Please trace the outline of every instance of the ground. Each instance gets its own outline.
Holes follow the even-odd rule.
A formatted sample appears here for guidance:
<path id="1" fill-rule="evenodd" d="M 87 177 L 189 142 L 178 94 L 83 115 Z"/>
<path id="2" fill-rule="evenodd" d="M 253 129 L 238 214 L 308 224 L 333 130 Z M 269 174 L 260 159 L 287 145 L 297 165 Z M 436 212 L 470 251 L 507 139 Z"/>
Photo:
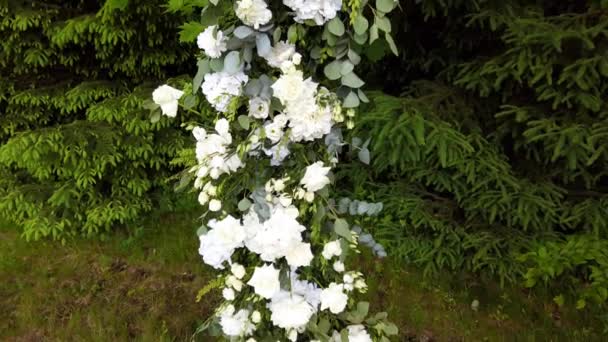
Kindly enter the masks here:
<path id="1" fill-rule="evenodd" d="M 197 292 L 214 278 L 213 271 L 203 265 L 197 254 L 196 217 L 194 213 L 183 212 L 152 218 L 140 227 L 112 234 L 103 241 L 73 239 L 63 245 L 52 242 L 27 242 L 20 238 L 17 230 L 8 223 L 0 225 L 0 341 L 189 341 L 195 328 L 211 313 L 218 300 L 218 293 L 212 291 L 196 303 Z M 364 254 L 355 261 L 364 267 L 370 287 L 367 297 L 375 311 L 388 311 L 391 319 L 400 327 L 400 341 L 601 341 L 604 332 L 595 312 L 560 309 L 548 298 L 533 292 L 501 287 L 491 282 L 478 280 L 475 276 L 446 274 L 432 278 L 423 278 L 420 271 L 389 259 L 378 260 Z M 210 341 L 208 337 L 198 337 L 202 341 Z M 479 306 L 471 305 L 476 300 Z"/>

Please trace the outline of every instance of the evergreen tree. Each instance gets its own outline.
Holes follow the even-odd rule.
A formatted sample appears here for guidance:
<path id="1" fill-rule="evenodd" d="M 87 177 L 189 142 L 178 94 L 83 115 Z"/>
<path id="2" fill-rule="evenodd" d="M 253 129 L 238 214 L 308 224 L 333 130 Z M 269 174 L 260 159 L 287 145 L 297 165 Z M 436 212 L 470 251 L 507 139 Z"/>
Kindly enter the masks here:
<path id="1" fill-rule="evenodd" d="M 159 190 L 166 189 L 166 178 L 177 171 L 169 167 L 169 161 L 188 139 L 176 130 L 165 117 L 150 123 L 149 112 L 142 108 L 152 89 L 170 75 L 181 74 L 192 51 L 179 45 L 177 25 L 183 20 L 177 15 L 165 15 L 164 1 L 27 1 L 0 1 L 0 35 L 3 40 L 0 59 L 0 214 L 24 227 L 24 236 L 29 239 L 48 237 L 61 239 L 74 234 L 93 235 L 107 231 L 114 225 L 134 220 L 160 204 Z"/>
<path id="2" fill-rule="evenodd" d="M 372 103 L 360 114 L 357 135 L 371 137 L 372 164 L 370 170 L 346 169 L 341 172 L 345 181 L 353 181 L 359 194 L 371 195 L 385 204 L 385 216 L 370 224 L 379 240 L 389 247 L 389 253 L 423 266 L 427 272 L 466 269 L 484 274 L 494 274 L 504 281 L 524 281 L 528 287 L 548 283 L 577 292 L 577 306 L 582 307 L 590 300 L 602 302 L 608 298 L 608 13 L 608 1 L 554 1 L 426 0 L 422 1 L 401 1 L 402 14 L 391 23 L 401 57 L 385 57 L 388 61 L 369 65 L 367 77 L 385 92 L 371 95 Z M 371 59 L 380 59 L 390 47 L 380 42 L 366 53 Z"/>

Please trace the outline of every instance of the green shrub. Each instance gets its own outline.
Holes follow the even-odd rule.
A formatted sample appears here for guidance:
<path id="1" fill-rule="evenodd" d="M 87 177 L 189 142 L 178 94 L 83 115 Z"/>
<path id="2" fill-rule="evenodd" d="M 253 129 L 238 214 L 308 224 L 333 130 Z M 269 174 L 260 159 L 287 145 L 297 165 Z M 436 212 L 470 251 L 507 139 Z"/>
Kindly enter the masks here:
<path id="1" fill-rule="evenodd" d="M 497 276 L 504 281 L 523 281 L 528 287 L 547 283 L 556 292 L 571 290 L 577 293 L 577 305 L 582 308 L 588 300 L 603 302 L 608 298 L 608 176 L 608 3 L 603 1 L 550 2 L 464 0 L 460 1 L 402 1 L 403 12 L 392 23 L 402 57 L 368 66 L 368 73 L 376 85 L 395 97 L 378 93 L 371 95 L 372 102 L 360 116 L 355 135 L 371 137 L 372 163 L 370 170 L 344 169 L 340 175 L 355 184 L 358 193 L 369 195 L 385 203 L 385 217 L 370 225 L 379 239 L 389 247 L 389 253 L 423 266 L 427 272 L 464 269 Z M 373 58 L 381 56 L 389 47 L 380 45 L 366 54 Z"/>
<path id="2" fill-rule="evenodd" d="M 166 15 L 161 1 L 110 1 L 49 1 L 28 3 L 0 1 L 0 35 L 3 41 L 0 59 L 0 215 L 10 219 L 23 227 L 24 236 L 29 239 L 48 237 L 59 239 L 76 234 L 90 236 L 108 231 L 114 225 L 134 220 L 166 201 L 160 194 L 167 186 L 167 177 L 177 172 L 169 166 L 169 161 L 188 140 L 165 119 L 152 123 L 147 110 L 142 108 L 152 89 L 168 76 L 188 72 L 183 66 L 193 52 L 179 45 L 177 24 L 183 20 L 177 14 Z"/>

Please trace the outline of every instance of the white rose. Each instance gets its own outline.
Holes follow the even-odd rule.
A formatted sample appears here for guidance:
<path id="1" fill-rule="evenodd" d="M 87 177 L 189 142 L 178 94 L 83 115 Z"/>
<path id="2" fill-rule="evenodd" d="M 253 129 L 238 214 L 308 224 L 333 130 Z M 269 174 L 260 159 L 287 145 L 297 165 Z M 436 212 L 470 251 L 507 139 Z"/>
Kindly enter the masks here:
<path id="1" fill-rule="evenodd" d="M 292 268 L 296 268 L 302 266 L 309 266 L 313 258 L 313 253 L 312 255 L 310 244 L 308 243 L 299 243 L 294 247 L 289 250 L 286 255 L 286 259 L 288 263 Z"/>
<path id="2" fill-rule="evenodd" d="M 264 127 L 264 131 L 266 135 L 266 137 L 272 141 L 274 143 L 276 143 L 280 141 L 284 134 L 284 133 L 281 126 L 274 122 L 270 123 L 267 123 Z"/>
<path id="3" fill-rule="evenodd" d="M 307 191 L 312 192 L 318 191 L 330 183 L 330 179 L 326 176 L 331 168 L 329 167 L 324 167 L 322 162 L 319 161 L 307 167 L 304 176 L 300 182 Z"/>
<path id="4" fill-rule="evenodd" d="M 242 279 L 245 276 L 246 272 L 245 268 L 241 265 L 237 263 L 233 263 L 231 266 L 231 271 L 234 276 L 238 279 Z"/>
<path id="5" fill-rule="evenodd" d="M 331 283 L 327 289 L 322 290 L 320 297 L 321 297 L 321 310 L 329 309 L 331 313 L 337 314 L 341 313 L 345 308 L 347 304 L 348 297 L 343 291 L 343 284 Z"/>
<path id="6" fill-rule="evenodd" d="M 198 35 L 197 40 L 197 44 L 200 49 L 203 49 L 206 55 L 212 58 L 219 58 L 223 52 L 227 50 L 227 44 L 226 46 L 227 39 L 221 30 L 217 29 L 217 26 L 213 25 L 206 28 L 203 32 Z"/>
<path id="7" fill-rule="evenodd" d="M 247 284 L 255 288 L 254 289 L 255 293 L 267 299 L 272 298 L 280 289 L 279 275 L 280 271 L 276 269 L 271 265 L 263 265 L 265 266 L 255 268 L 254 272 L 252 277 Z"/>
<path id="8" fill-rule="evenodd" d="M 222 206 L 221 201 L 220 201 L 216 199 L 212 199 L 209 203 L 209 210 L 215 212 L 219 211 L 220 210 Z"/>
<path id="9" fill-rule="evenodd" d="M 270 104 L 268 100 L 258 97 L 256 97 L 249 100 L 249 116 L 259 119 L 264 119 L 268 117 Z"/>
<path id="10" fill-rule="evenodd" d="M 178 101 L 182 96 L 185 93 L 168 85 L 163 85 L 155 89 L 152 95 L 153 100 L 156 104 L 160 106 L 163 114 L 169 117 L 176 117 L 178 108 Z"/>
<path id="11" fill-rule="evenodd" d="M 335 240 L 325 244 L 323 249 L 322 254 L 324 258 L 329 260 L 330 259 L 334 256 L 340 256 L 342 253 L 341 245 L 339 240 Z"/>

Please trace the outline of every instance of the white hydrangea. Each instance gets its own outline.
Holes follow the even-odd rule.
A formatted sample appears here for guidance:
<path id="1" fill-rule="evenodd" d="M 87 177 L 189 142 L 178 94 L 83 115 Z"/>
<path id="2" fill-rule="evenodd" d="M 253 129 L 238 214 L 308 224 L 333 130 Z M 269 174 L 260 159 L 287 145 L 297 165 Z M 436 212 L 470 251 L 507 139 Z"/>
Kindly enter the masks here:
<path id="1" fill-rule="evenodd" d="M 209 176 L 215 180 L 222 174 L 234 172 L 244 165 L 236 153 L 229 153 L 229 146 L 232 142 L 232 137 L 229 131 L 229 122 L 223 118 L 216 122 L 215 129 L 216 133 L 211 134 L 207 134 L 203 128 L 197 127 L 192 131 L 197 140 L 196 149 L 196 155 L 199 165 L 199 169 L 196 176 L 200 179 Z M 213 208 L 217 210 L 212 210 L 210 201 L 210 210 L 215 211 L 221 209 L 221 202 L 213 202 Z M 215 196 L 215 187 L 206 190 L 207 194 L 211 196 Z"/>
<path id="2" fill-rule="evenodd" d="M 277 295 L 273 297 L 268 307 L 271 312 L 271 321 L 276 326 L 287 330 L 294 329 L 300 329 L 306 326 L 312 316 L 316 311 L 306 300 L 303 296 L 282 290 Z"/>
<path id="3" fill-rule="evenodd" d="M 217 58 L 221 57 L 222 53 L 227 50 L 227 44 L 226 46 L 227 39 L 222 31 L 218 29 L 216 25 L 214 25 L 206 28 L 203 32 L 198 35 L 197 40 L 197 44 L 200 49 L 204 50 L 206 55 L 212 58 Z"/>
<path id="4" fill-rule="evenodd" d="M 271 213 L 271 217 L 260 225 L 252 222 L 255 228 L 245 228 L 249 231 L 256 230 L 255 235 L 249 240 L 246 243 L 247 248 L 251 251 L 260 255 L 260 258 L 265 261 L 272 262 L 287 255 L 293 249 L 302 243 L 302 238 L 301 234 L 306 228 L 297 221 L 298 213 L 297 209 L 293 207 L 284 208 L 283 206 L 279 205 L 274 207 Z"/>
<path id="5" fill-rule="evenodd" d="M 178 100 L 183 96 L 184 92 L 165 84 L 160 86 L 153 91 L 152 97 L 154 102 L 159 105 L 163 114 L 169 117 L 176 117 L 178 108 Z"/>
<path id="6" fill-rule="evenodd" d="M 351 325 L 347 327 L 349 339 L 349 342 L 372 342 L 371 336 L 368 333 L 363 325 L 359 324 L 357 325 Z"/>
<path id="7" fill-rule="evenodd" d="M 248 76 L 241 71 L 233 74 L 223 71 L 222 72 L 210 73 L 205 75 L 202 85 L 202 91 L 209 103 L 217 110 L 222 113 L 226 112 L 232 99 L 241 95 L 243 90 L 243 85 L 248 82 Z"/>
<path id="8" fill-rule="evenodd" d="M 285 0 L 282 2 L 296 13 L 295 20 L 300 23 L 306 20 L 314 20 L 317 25 L 322 25 L 327 21 L 334 18 L 339 10 L 341 9 L 342 4 L 342 0 Z"/>
<path id="9" fill-rule="evenodd" d="M 207 224 L 211 228 L 208 233 L 199 237 L 200 241 L 199 254 L 203 256 L 203 261 L 207 264 L 217 269 L 224 269 L 223 263 L 229 260 L 235 249 L 243 246 L 246 235 L 245 229 L 241 225 L 239 221 L 230 215 L 221 220 L 212 219 Z"/>
<path id="10" fill-rule="evenodd" d="M 288 67 L 290 65 L 299 64 L 301 57 L 297 52 L 296 54 L 295 45 L 285 41 L 281 41 L 276 43 L 269 53 L 263 56 L 271 67 L 278 68 Z"/>
<path id="11" fill-rule="evenodd" d="M 228 336 L 247 336 L 252 334 L 255 329 L 255 327 L 249 319 L 249 310 L 242 309 L 235 313 L 236 310 L 233 305 L 228 305 L 220 314 L 220 326 L 222 327 L 222 331 Z"/>
<path id="12" fill-rule="evenodd" d="M 237 2 L 235 11 L 238 18 L 246 25 L 254 27 L 255 29 L 259 29 L 260 26 L 267 24 L 271 20 L 272 16 L 272 12 L 268 9 L 267 4 L 264 0 L 241 0 Z"/>

